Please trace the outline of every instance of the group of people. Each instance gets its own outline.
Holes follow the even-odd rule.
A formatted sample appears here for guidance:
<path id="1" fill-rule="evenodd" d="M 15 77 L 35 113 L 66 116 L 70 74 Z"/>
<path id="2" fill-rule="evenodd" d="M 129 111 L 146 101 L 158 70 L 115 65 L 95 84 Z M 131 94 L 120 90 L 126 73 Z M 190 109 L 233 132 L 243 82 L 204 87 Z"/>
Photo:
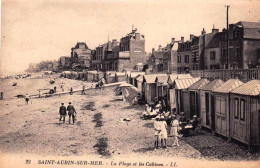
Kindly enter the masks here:
<path id="1" fill-rule="evenodd" d="M 71 122 L 71 117 L 72 119 L 73 124 L 75 123 L 76 113 L 76 111 L 74 107 L 70 101 L 69 104 L 66 109 L 65 105 L 64 107 L 64 103 L 61 103 L 61 105 L 59 109 L 60 118 L 59 119 L 59 124 L 60 126 L 60 122 L 63 121 L 63 123 L 65 123 L 65 119 L 67 115 L 67 111 L 68 112 L 69 120 L 69 125 Z"/>
<path id="2" fill-rule="evenodd" d="M 165 117 L 162 115 L 157 115 L 155 118 L 154 122 L 155 138 L 154 147 L 155 149 L 159 148 L 159 144 L 161 141 L 161 147 L 166 148 L 167 146 L 167 141 L 168 135 L 167 131 L 168 125 L 166 122 Z M 170 128 L 169 134 L 174 137 L 174 142 L 172 146 L 179 146 L 178 137 L 180 136 L 179 133 L 180 128 L 179 126 L 179 122 L 176 117 L 176 115 L 172 115 L 171 117 Z"/>

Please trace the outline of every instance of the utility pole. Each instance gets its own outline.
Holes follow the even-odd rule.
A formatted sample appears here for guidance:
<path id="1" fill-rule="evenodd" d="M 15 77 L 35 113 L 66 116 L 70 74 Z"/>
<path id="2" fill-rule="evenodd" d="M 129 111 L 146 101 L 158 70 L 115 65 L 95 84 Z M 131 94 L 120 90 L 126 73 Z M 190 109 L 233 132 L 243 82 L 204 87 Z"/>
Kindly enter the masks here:
<path id="1" fill-rule="evenodd" d="M 226 51 L 227 57 L 227 69 L 230 69 L 229 62 L 229 26 L 228 17 L 229 7 L 231 6 L 227 5 L 226 8 L 227 6 L 227 47 Z"/>

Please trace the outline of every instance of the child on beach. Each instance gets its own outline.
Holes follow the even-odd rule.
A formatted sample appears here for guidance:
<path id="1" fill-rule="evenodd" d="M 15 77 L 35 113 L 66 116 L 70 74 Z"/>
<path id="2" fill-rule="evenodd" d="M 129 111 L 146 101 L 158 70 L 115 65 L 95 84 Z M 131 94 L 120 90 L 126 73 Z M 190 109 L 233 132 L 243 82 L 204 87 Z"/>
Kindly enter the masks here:
<path id="1" fill-rule="evenodd" d="M 160 138 L 159 140 L 159 135 L 161 131 L 161 129 L 159 121 L 160 117 L 158 116 L 155 117 L 154 126 L 154 130 L 155 130 L 154 134 L 155 136 L 154 149 L 159 148 L 159 142 Z"/>
<path id="2" fill-rule="evenodd" d="M 168 137 L 167 132 L 167 124 L 163 115 L 162 117 L 161 115 L 160 119 L 159 124 L 160 122 L 161 131 L 159 135 L 159 139 L 161 139 L 161 145 L 163 148 L 167 148 L 167 135 Z"/>

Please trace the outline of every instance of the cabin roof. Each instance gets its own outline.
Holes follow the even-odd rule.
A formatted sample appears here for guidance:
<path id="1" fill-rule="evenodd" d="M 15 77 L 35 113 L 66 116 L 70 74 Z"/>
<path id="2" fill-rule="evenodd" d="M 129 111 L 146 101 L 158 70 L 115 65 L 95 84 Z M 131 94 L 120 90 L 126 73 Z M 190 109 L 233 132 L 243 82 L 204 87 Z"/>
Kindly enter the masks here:
<path id="1" fill-rule="evenodd" d="M 162 83 L 167 83 L 168 77 L 169 76 L 157 76 L 155 80 L 155 82 Z"/>
<path id="2" fill-rule="evenodd" d="M 147 83 L 155 83 L 155 80 L 157 76 L 167 76 L 167 74 L 150 74 L 148 75 L 144 75 L 144 81 Z"/>
<path id="3" fill-rule="evenodd" d="M 204 90 L 211 91 L 217 88 L 223 84 L 224 82 L 220 79 L 216 79 L 207 84 L 202 87 L 201 86 L 201 90 Z"/>
<path id="4" fill-rule="evenodd" d="M 130 75 L 131 78 L 135 78 L 139 75 L 144 75 L 146 73 L 144 72 L 132 72 Z"/>
<path id="5" fill-rule="evenodd" d="M 176 79 L 175 82 L 175 88 L 178 89 L 186 89 L 199 80 L 201 79 L 199 78 L 189 78 L 187 79 Z"/>
<path id="6" fill-rule="evenodd" d="M 97 71 L 88 71 L 89 74 L 97 74 Z"/>
<path id="7" fill-rule="evenodd" d="M 204 78 L 205 79 L 201 79 L 192 84 L 188 89 L 191 90 L 195 90 L 199 89 L 210 82 L 209 80 Z"/>
<path id="8" fill-rule="evenodd" d="M 174 74 L 170 75 L 167 82 L 169 83 L 173 83 L 175 81 L 173 80 L 180 79 L 184 79 L 191 78 L 193 77 L 189 74 Z"/>
<path id="9" fill-rule="evenodd" d="M 143 75 L 139 75 L 136 79 L 138 81 L 143 82 Z"/>
<path id="10" fill-rule="evenodd" d="M 232 93 L 245 95 L 252 96 L 256 96 L 260 95 L 260 80 L 252 80 L 248 82 L 244 84 L 243 84 L 235 89 L 230 92 Z"/>
<path id="11" fill-rule="evenodd" d="M 230 79 L 217 88 L 211 91 L 215 92 L 224 93 L 228 93 L 232 90 L 238 87 L 244 83 L 237 79 Z"/>
<path id="12" fill-rule="evenodd" d="M 117 71 L 116 76 L 127 76 L 125 75 L 127 74 L 118 72 Z"/>

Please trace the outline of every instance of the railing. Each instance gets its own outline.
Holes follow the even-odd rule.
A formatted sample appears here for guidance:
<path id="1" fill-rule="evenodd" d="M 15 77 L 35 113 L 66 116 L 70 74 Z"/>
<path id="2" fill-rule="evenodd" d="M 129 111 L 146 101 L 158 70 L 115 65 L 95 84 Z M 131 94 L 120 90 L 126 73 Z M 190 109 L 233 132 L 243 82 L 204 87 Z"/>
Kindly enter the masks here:
<path id="1" fill-rule="evenodd" d="M 260 79 L 260 68 L 256 68 L 258 69 L 235 69 L 229 70 L 225 69 L 221 70 L 205 70 L 191 71 L 190 74 L 194 77 L 203 77 L 208 79 L 211 81 L 215 79 L 220 79 L 224 81 L 226 81 L 230 79 L 238 79 L 244 82 L 251 81 L 249 80 L 256 79 Z"/>

